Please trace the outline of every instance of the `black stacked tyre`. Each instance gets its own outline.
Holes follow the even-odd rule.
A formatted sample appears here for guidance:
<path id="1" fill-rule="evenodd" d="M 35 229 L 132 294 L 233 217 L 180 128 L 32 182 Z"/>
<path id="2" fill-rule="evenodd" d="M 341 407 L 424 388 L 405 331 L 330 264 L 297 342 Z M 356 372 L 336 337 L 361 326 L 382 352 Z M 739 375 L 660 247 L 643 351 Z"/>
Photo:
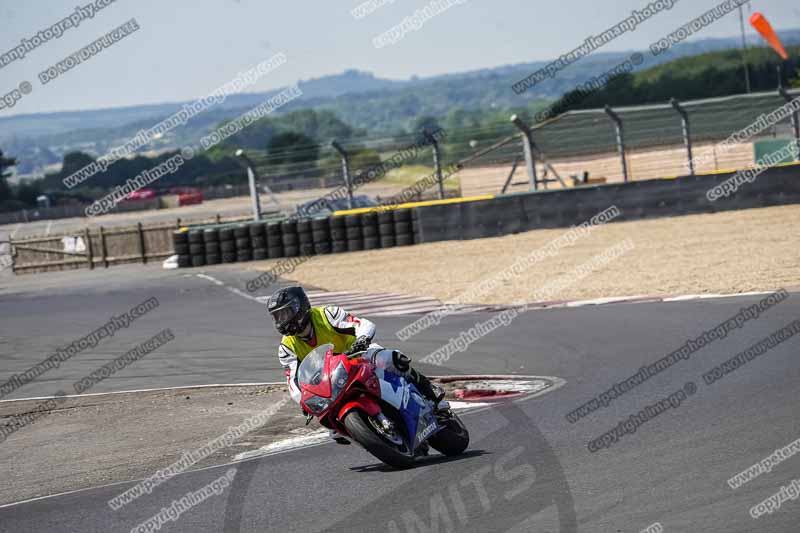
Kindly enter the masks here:
<path id="1" fill-rule="evenodd" d="M 299 247 L 299 252 L 301 256 L 309 256 L 315 254 L 313 236 L 312 223 L 311 219 L 302 219 L 297 221 L 297 231 Z"/>
<path id="2" fill-rule="evenodd" d="M 173 249 L 175 254 L 178 255 L 178 266 L 183 268 L 191 266 L 191 256 L 189 253 L 188 231 L 175 231 L 173 234 Z"/>
<path id="3" fill-rule="evenodd" d="M 396 209 L 393 213 L 396 245 L 401 246 L 412 245 L 414 242 L 412 222 L 412 213 L 411 209 Z"/>
<path id="4" fill-rule="evenodd" d="M 396 246 L 395 231 L 395 227 L 393 213 L 392 211 L 382 211 L 377 213 L 378 228 L 380 247 L 383 248 L 387 248 Z"/>
<path id="5" fill-rule="evenodd" d="M 252 247 L 250 233 L 249 224 L 241 224 L 234 227 L 234 233 L 236 249 L 236 254 L 237 262 L 244 262 L 252 260 Z"/>
<path id="6" fill-rule="evenodd" d="M 348 251 L 347 240 L 347 229 L 345 223 L 345 217 L 341 216 L 333 216 L 329 218 L 331 237 L 331 247 L 333 253 L 340 253 Z"/>
<path id="7" fill-rule="evenodd" d="M 364 242 L 362 220 L 362 215 L 358 214 L 352 215 L 344 215 L 348 251 L 359 251 L 364 249 Z"/>
<path id="8" fill-rule="evenodd" d="M 284 252 L 284 257 L 295 257 L 299 255 L 299 241 L 297 231 L 297 221 L 291 220 L 287 220 L 282 222 L 281 223 L 281 235 Z"/>
<path id="9" fill-rule="evenodd" d="M 189 252 L 191 259 L 191 263 L 193 267 L 203 266 L 206 264 L 205 257 L 205 251 L 204 234 L 202 230 L 191 230 L 188 232 Z"/>
<path id="10" fill-rule="evenodd" d="M 249 227 L 250 233 L 253 260 L 263 260 L 268 258 L 266 231 L 266 224 L 262 222 L 252 222 Z"/>
<path id="11" fill-rule="evenodd" d="M 376 212 L 370 212 L 362 214 L 362 230 L 365 250 L 371 250 L 380 248 L 380 243 L 378 217 Z"/>
<path id="12" fill-rule="evenodd" d="M 222 263 L 218 228 L 208 228 L 203 231 L 203 236 L 205 247 L 205 260 L 207 265 L 213 265 Z"/>
<path id="13" fill-rule="evenodd" d="M 235 232 L 233 227 L 224 227 L 219 229 L 219 240 L 222 263 L 235 263 L 237 260 L 237 253 Z"/>
<path id="14" fill-rule="evenodd" d="M 330 218 L 317 218 L 311 220 L 312 235 L 314 246 L 314 251 L 316 255 L 330 254 L 332 250 Z"/>
<path id="15" fill-rule="evenodd" d="M 281 223 L 276 222 L 266 224 L 266 235 L 268 256 L 270 259 L 283 257 L 284 253 L 281 231 Z"/>

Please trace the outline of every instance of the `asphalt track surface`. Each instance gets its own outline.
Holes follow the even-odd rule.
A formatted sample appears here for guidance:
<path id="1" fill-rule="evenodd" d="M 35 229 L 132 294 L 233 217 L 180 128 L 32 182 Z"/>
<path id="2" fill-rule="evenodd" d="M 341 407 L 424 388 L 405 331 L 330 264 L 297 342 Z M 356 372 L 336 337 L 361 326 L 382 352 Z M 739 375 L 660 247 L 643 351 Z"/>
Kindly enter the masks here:
<path id="1" fill-rule="evenodd" d="M 792 293 L 789 299 L 615 400 L 612 404 L 572 424 L 565 419 L 566 413 L 732 315 L 758 297 L 531 311 L 452 357 L 443 368 L 420 366 L 427 373 L 516 373 L 558 377 L 567 381 L 560 389 L 522 402 L 501 404 L 463 416 L 473 439 L 467 455 L 446 461 L 434 455 L 412 471 L 390 471 L 358 447 L 327 444 L 238 463 L 232 486 L 163 526 L 160 531 L 188 532 L 339 531 L 535 531 L 638 532 L 658 521 L 666 532 L 796 532 L 800 521 L 800 500 L 786 501 L 775 512 L 753 520 L 748 510 L 800 476 L 800 457 L 793 457 L 734 491 L 725 480 L 800 437 L 800 367 L 796 336 L 709 386 L 700 375 L 800 316 L 800 294 Z M 271 381 L 282 377 L 275 354 L 276 337 L 260 304 L 188 273 L 137 267 L 99 271 L 100 284 L 83 272 L 17 278 L 0 288 L 0 380 L 45 358 L 56 348 L 99 327 L 110 317 L 154 295 L 162 305 L 101 345 L 84 352 L 10 395 L 17 398 L 51 394 L 168 326 L 177 339 L 98 386 L 91 392 L 208 383 Z M 179 498 L 222 476 L 230 465 L 182 474 L 116 512 L 105 503 L 133 483 L 91 489 L 0 508 L 0 532 L 127 532 Z M 390 341 L 392 333 L 415 318 L 379 319 L 379 340 L 420 358 L 490 313 L 450 316 L 438 326 L 404 343 Z M 591 453 L 586 444 L 632 414 L 682 388 L 688 382 L 696 383 L 696 393 L 602 451 Z M 243 287 L 249 275 L 233 269 L 218 269 L 213 275 L 233 287 Z"/>

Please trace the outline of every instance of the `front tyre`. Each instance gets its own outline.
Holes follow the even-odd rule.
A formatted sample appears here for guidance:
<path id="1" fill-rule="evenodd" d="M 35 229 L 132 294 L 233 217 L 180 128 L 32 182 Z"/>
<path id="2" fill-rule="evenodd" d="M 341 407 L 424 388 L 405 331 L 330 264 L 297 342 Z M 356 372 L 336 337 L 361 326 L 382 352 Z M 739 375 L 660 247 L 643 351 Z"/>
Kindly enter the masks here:
<path id="1" fill-rule="evenodd" d="M 414 457 L 405 441 L 400 446 L 388 437 L 383 435 L 376 421 L 356 408 L 346 415 L 343 422 L 352 438 L 378 459 L 395 468 L 408 468 L 414 465 Z"/>
<path id="2" fill-rule="evenodd" d="M 466 427 L 456 413 L 451 413 L 446 420 L 440 420 L 439 423 L 445 427 L 428 440 L 429 445 L 446 456 L 453 456 L 458 455 L 464 452 L 468 446 L 469 442 L 469 433 Z"/>

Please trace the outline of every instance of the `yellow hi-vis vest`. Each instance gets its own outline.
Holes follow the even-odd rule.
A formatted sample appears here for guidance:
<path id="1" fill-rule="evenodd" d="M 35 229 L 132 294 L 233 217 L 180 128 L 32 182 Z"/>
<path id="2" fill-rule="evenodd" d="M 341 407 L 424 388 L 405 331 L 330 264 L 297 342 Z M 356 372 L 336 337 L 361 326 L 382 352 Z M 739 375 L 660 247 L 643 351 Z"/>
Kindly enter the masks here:
<path id="1" fill-rule="evenodd" d="M 328 321 L 325 315 L 323 308 L 312 308 L 310 313 L 311 315 L 311 321 L 315 334 L 316 345 L 311 345 L 297 336 L 284 336 L 280 342 L 296 354 L 298 361 L 302 361 L 307 354 L 317 347 L 329 343 L 334 344 L 334 353 L 343 353 L 347 351 L 356 338 L 354 335 L 344 334 L 336 331 Z"/>

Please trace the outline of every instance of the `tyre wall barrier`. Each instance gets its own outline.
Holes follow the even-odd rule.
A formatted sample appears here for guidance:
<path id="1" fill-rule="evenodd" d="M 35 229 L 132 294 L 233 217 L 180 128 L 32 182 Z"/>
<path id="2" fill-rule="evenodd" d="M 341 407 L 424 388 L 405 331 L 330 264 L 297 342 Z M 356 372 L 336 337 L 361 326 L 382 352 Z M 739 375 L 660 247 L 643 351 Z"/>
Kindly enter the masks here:
<path id="1" fill-rule="evenodd" d="M 255 222 L 186 228 L 173 232 L 173 246 L 178 258 L 178 264 L 181 268 L 277 258 L 322 255 L 411 245 L 421 241 L 416 231 L 419 221 L 414 209 L 395 209 L 384 211 L 309 219 L 286 220 L 281 222 Z"/>
<path id="2" fill-rule="evenodd" d="M 734 176 L 736 172 L 643 181 L 499 196 L 492 199 L 463 203 L 416 207 L 417 239 L 421 242 L 483 238 L 510 234 L 542 228 L 568 227 L 579 224 L 614 205 L 622 212 L 614 221 L 620 221 L 703 213 L 800 203 L 800 164 L 790 164 L 767 169 L 752 182 L 743 182 L 734 194 L 711 201 L 706 195 L 709 190 Z"/>

